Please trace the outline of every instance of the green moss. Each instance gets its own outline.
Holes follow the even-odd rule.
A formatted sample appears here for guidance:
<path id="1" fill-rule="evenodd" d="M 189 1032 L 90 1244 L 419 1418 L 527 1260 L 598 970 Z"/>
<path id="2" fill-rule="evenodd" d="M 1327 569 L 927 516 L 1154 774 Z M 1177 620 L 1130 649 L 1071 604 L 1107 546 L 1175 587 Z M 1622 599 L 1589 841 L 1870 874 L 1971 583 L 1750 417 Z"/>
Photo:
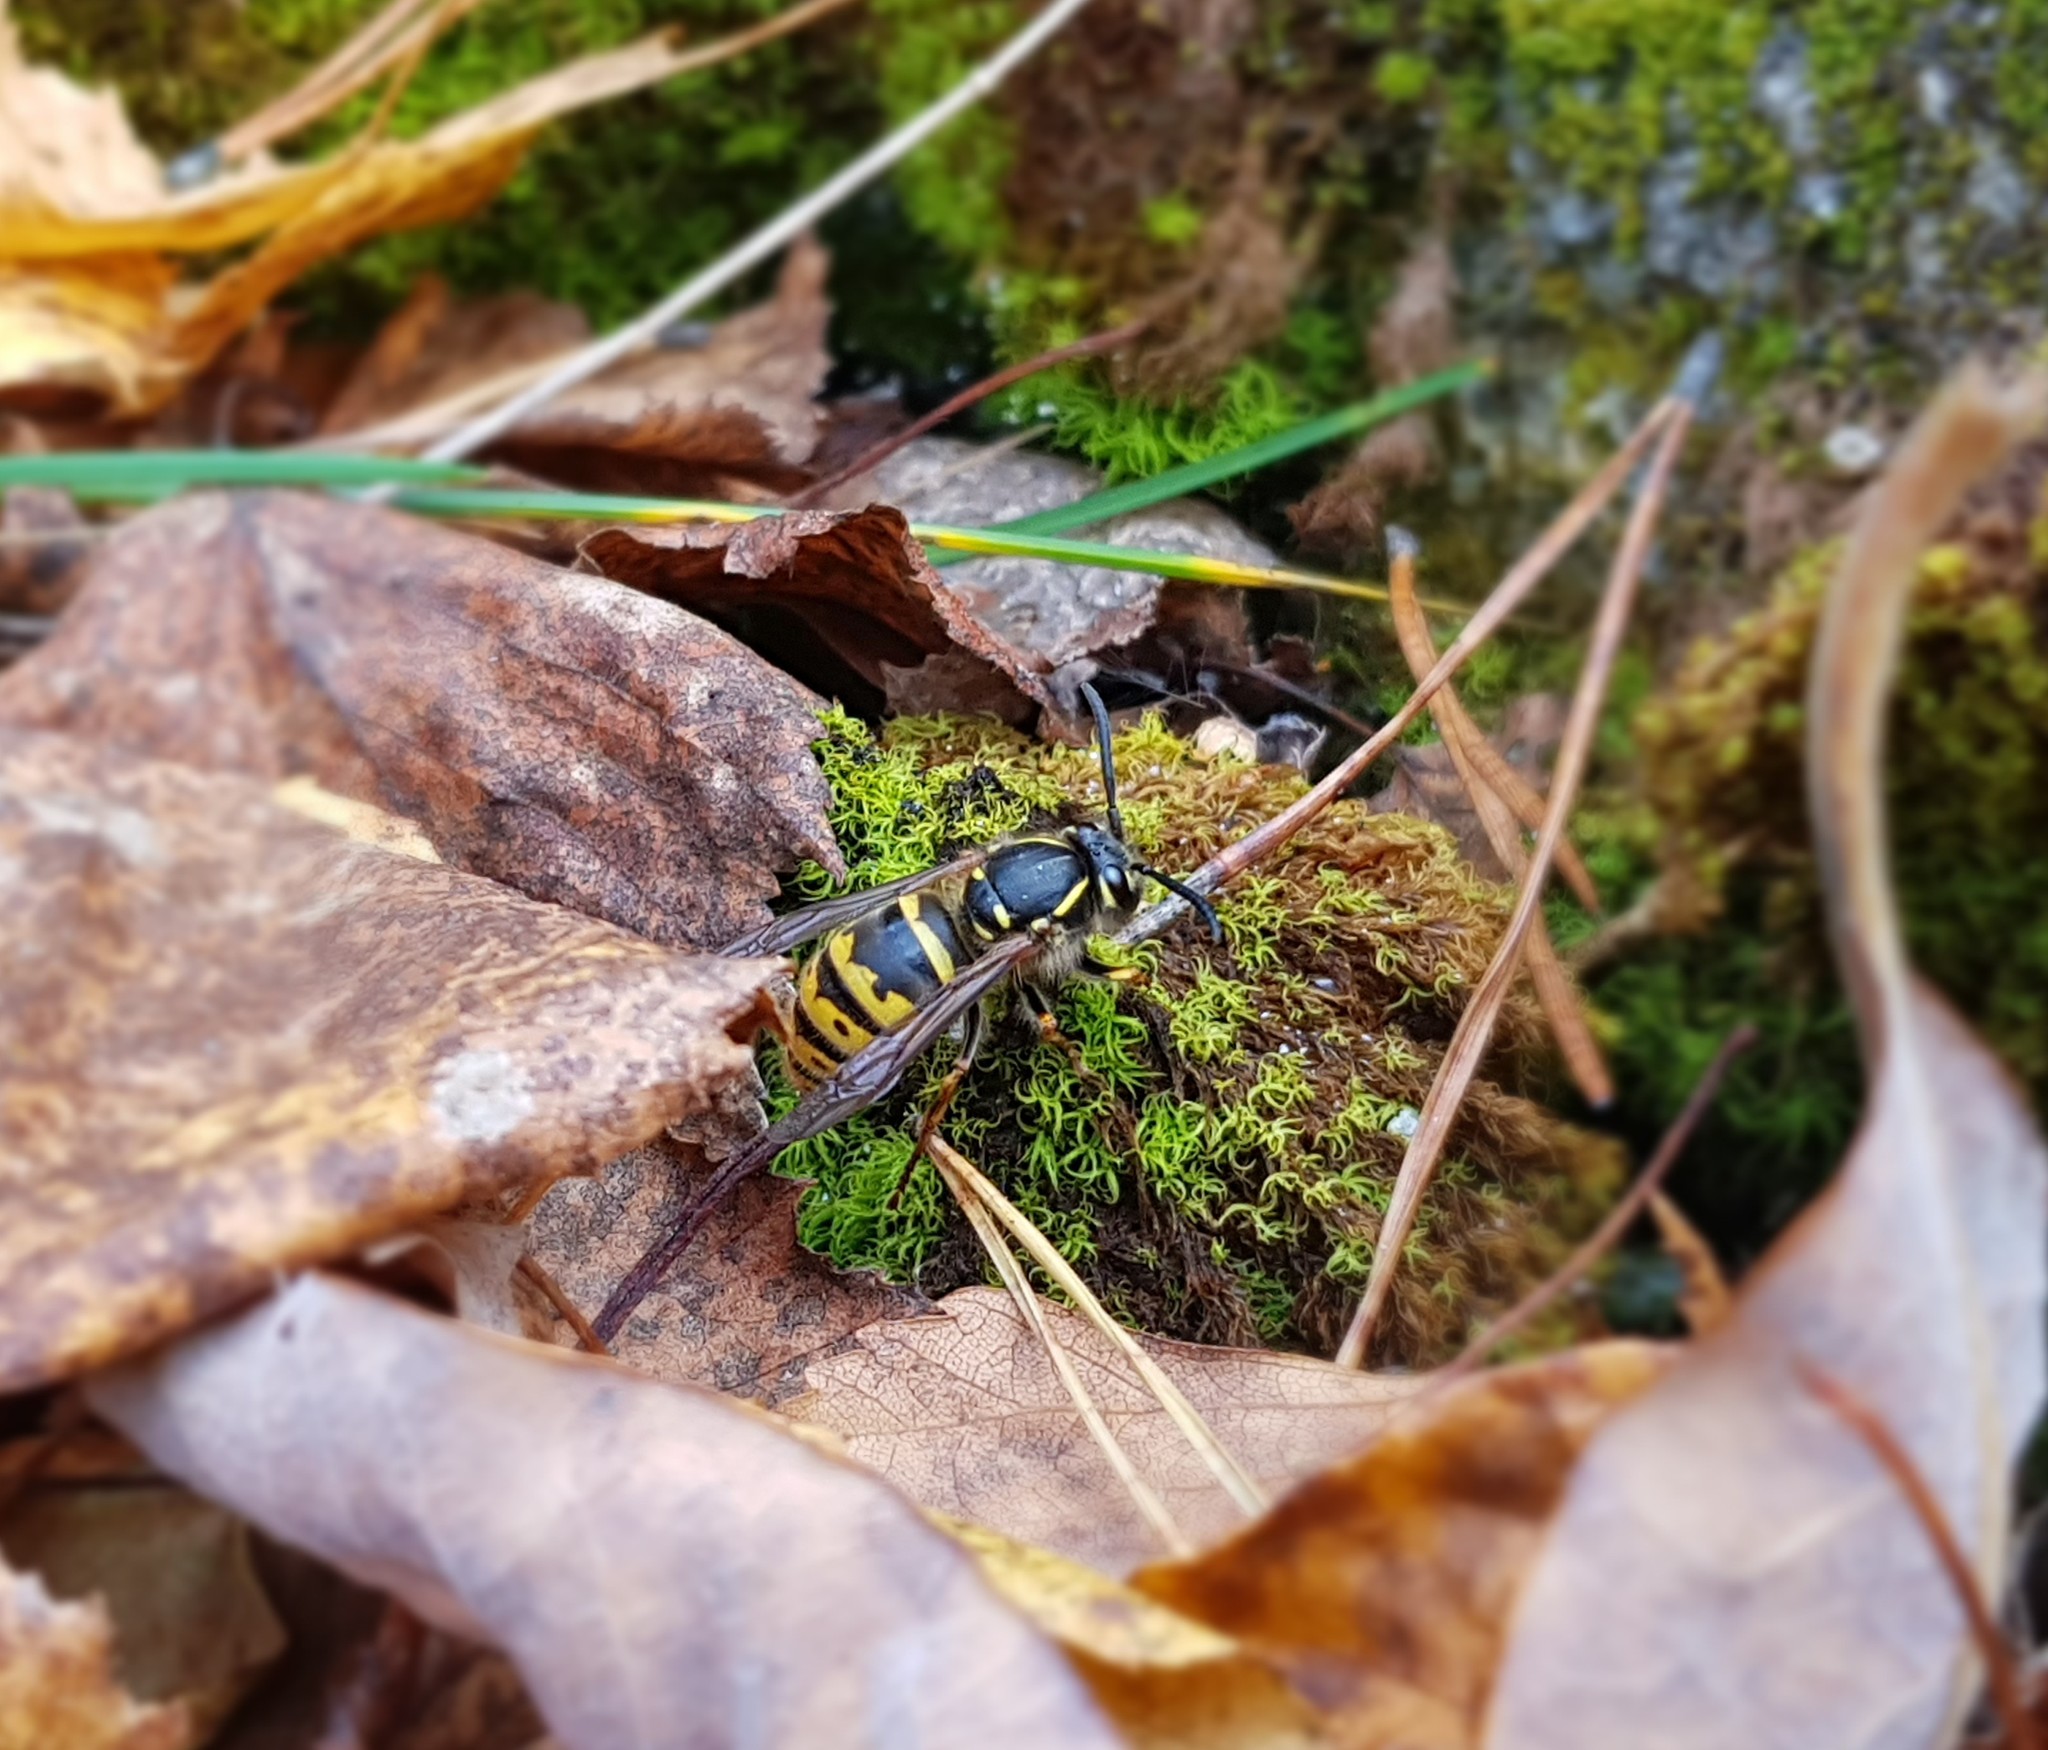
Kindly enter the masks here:
<path id="1" fill-rule="evenodd" d="M 1081 979 L 1057 995 L 1058 1018 L 1074 1052 L 1043 1043 L 1033 1025 L 1000 1011 L 946 1131 L 1053 1240 L 1111 1306 L 1147 1328 L 1195 1337 L 1330 1346 L 1349 1312 L 1404 1145 L 1396 1122 L 1420 1104 L 1460 1004 L 1505 919 L 1506 894 L 1473 878 L 1437 828 L 1344 805 L 1224 899 L 1225 946 L 1182 931 L 1125 956 L 1149 974 L 1139 990 Z M 1492 1075 L 1477 1091 L 1398 1292 L 1393 1354 L 1412 1359 L 1443 1352 L 1472 1317 L 1547 1267 L 1615 1162 L 1603 1147 L 1551 1120 L 1502 1085 L 1532 1070 L 1538 1023 L 1518 1002 Z M 835 824 L 856 886 L 885 880 L 1001 831 L 1100 804 L 1099 771 L 1091 749 L 1039 747 L 992 723 L 899 719 L 878 739 L 835 712 L 819 751 L 835 792 Z M 877 1268 L 937 1291 L 985 1276 L 986 1264 L 924 1165 L 899 1208 L 888 1207 L 938 1067 L 927 1062 L 886 1105 L 784 1156 L 780 1170 L 815 1180 L 799 1214 L 802 1238 L 844 1266 Z M 1118 737 L 1118 761 L 1132 842 L 1167 868 L 1185 868 L 1301 792 L 1298 775 L 1200 758 L 1153 720 Z M 814 870 L 796 884 L 807 895 L 833 887 Z"/>
<path id="2" fill-rule="evenodd" d="M 1647 801 L 1577 821 L 1580 839 L 1600 849 L 1610 895 L 1623 896 L 1661 865 L 1659 915 L 1672 934 L 1629 956 L 1594 987 L 1609 1028 L 1627 1115 L 1645 1137 L 1667 1120 L 1723 1036 L 1741 1019 L 1758 1025 L 1763 1041 L 1738 1067 L 1680 1179 L 1684 1202 L 1738 1255 L 1755 1251 L 1841 1159 L 1860 1107 L 1861 1079 L 1852 1027 L 1827 954 L 1804 800 L 1803 693 L 1809 652 L 1836 549 L 1822 546 L 1792 564 L 1761 608 L 1693 650 L 1670 683 L 1635 714 Z M 1887 772 L 1894 863 L 1911 957 L 2048 1105 L 2048 814 L 2048 580 L 2041 521 L 2025 534 L 1994 528 L 1935 549 L 1923 561 L 1891 717 Z M 1584 921 L 1558 900 L 1561 941 L 1584 936 Z"/>

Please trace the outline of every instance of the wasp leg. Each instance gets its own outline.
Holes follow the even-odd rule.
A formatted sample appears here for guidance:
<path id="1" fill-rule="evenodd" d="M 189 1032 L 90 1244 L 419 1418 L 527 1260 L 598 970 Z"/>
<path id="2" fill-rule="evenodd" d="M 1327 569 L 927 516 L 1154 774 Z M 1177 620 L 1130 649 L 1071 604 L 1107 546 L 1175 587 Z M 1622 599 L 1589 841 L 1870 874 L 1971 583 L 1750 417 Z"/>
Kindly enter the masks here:
<path id="1" fill-rule="evenodd" d="M 1131 989 L 1144 989 L 1149 983 L 1149 977 L 1142 967 L 1134 965 L 1110 965 L 1089 952 L 1084 957 L 1081 967 L 1083 972 Z"/>
<path id="2" fill-rule="evenodd" d="M 981 1043 L 985 1026 L 985 1005 L 979 1004 L 966 1013 L 961 1049 L 953 1066 L 947 1073 L 921 1123 L 913 1151 L 889 1200 L 888 1207 L 892 1210 L 898 1207 L 909 1183 L 971 1068 Z"/>

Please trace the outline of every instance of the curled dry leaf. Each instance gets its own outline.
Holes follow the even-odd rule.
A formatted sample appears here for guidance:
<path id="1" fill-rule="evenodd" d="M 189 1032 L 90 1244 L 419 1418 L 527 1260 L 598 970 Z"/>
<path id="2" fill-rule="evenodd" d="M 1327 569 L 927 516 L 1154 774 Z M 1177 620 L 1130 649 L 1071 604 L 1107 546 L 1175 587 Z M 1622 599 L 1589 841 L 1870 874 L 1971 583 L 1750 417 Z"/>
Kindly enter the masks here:
<path id="1" fill-rule="evenodd" d="M 710 609 L 784 609 L 804 627 L 800 644 L 822 640 L 845 665 L 904 709 L 983 710 L 1020 725 L 1051 704 L 1043 663 L 988 629 L 934 571 L 898 511 L 878 505 L 859 512 L 801 511 L 736 526 L 683 525 L 604 528 L 583 542 L 581 555 L 606 576 L 682 605 Z M 814 669 L 815 649 L 797 654 Z"/>
<path id="2" fill-rule="evenodd" d="M 685 955 L 455 871 L 363 847 L 274 806 L 262 787 L 46 734 L 0 730 L 0 1390 L 21 1388 L 125 1355 L 260 1289 L 276 1269 L 338 1255 L 466 1200 L 545 1176 L 592 1169 L 708 1101 L 718 1085 L 748 1073 L 758 994 L 774 963 Z"/>
<path id="3" fill-rule="evenodd" d="M 1240 1650 L 1282 1672 L 1343 1743 L 1443 1750 L 1475 1743 L 1514 1599 L 1582 1447 L 1604 1419 L 1654 1381 L 1672 1356 L 1650 1345 L 1615 1341 L 1460 1382 L 1417 1399 L 1361 1452 L 1304 1482 L 1254 1524 L 1192 1559 L 1144 1569 L 1132 1579 L 1133 1589 L 1226 1636 Z"/>
<path id="4" fill-rule="evenodd" d="M 794 1217 L 804 1186 L 763 1173 L 745 1184 L 718 1210 L 679 1266 L 631 1317 L 609 1346 L 617 1358 L 661 1380 L 709 1385 L 777 1408 L 806 1391 L 810 1366 L 868 1324 L 930 1311 L 926 1298 L 865 1272 L 841 1272 L 797 1242 Z M 655 1241 L 670 1230 L 699 1177 L 745 1134 L 735 1125 L 711 1143 L 664 1138 L 613 1163 L 595 1178 L 568 1180 L 556 1187 L 533 1215 L 532 1255 L 587 1316 L 594 1317 L 613 1289 Z"/>
<path id="5" fill-rule="evenodd" d="M 1916 560 L 1969 490 L 2040 420 L 2048 382 L 2000 395 L 1971 372 L 1941 394 L 1870 497 L 1829 595 L 1810 685 L 1808 768 L 1830 912 L 1871 1067 L 1865 1122 L 1834 1183 L 1750 1275 L 1724 1325 L 1598 1433 L 1581 1462 L 1522 1598 L 1493 1703 L 1488 1743 L 1512 1747 L 1760 1744 L 1920 1746 L 1950 1741 L 1974 1690 L 1974 1644 L 1922 1523 L 1862 1439 L 1802 1385 L 1802 1368 L 1819 1369 L 1876 1410 L 1929 1485 L 1989 1597 L 1999 1596 L 2013 1465 L 2044 1397 L 2042 1228 L 2048 1223 L 2048 1158 L 2023 1097 L 1990 1054 L 1909 970 L 1888 873 L 1880 755 L 1884 704 Z"/>
<path id="6" fill-rule="evenodd" d="M 511 1653 L 563 1750 L 668 1750 L 677 1744 L 1107 1746 L 1115 1740 L 1054 1648 L 990 1593 L 969 1558 L 875 1477 L 793 1439 L 770 1419 L 724 1398 L 429 1315 L 350 1283 L 313 1276 L 223 1327 L 194 1335 L 159 1358 L 95 1377 L 87 1387 L 93 1405 L 168 1470 L 282 1538 L 396 1594 L 428 1620 L 492 1639 Z"/>
<path id="7" fill-rule="evenodd" d="M 719 322 L 698 344 L 673 343 L 631 358 L 553 399 L 493 446 L 492 456 L 557 483 L 592 490 L 714 498 L 752 497 L 797 486 L 818 442 L 822 411 L 814 402 L 829 372 L 826 251 L 806 238 L 789 250 L 772 300 Z M 444 435 L 477 407 L 486 386 L 586 339 L 587 326 L 578 311 L 522 293 L 456 305 L 442 282 L 425 280 L 387 325 L 323 418 L 324 433 L 353 433 L 358 444 L 418 445 Z"/>
<path id="8" fill-rule="evenodd" d="M 121 1474 L 90 1480 L 66 1478 L 31 1488 L 0 1511 L 0 1545 L 13 1566 L 31 1572 L 59 1599 L 104 1604 L 114 1632 L 115 1669 L 123 1688 L 145 1704 L 176 1704 L 203 1741 L 284 1651 L 286 1636 L 254 1570 L 248 1526 L 217 1506 L 156 1477 Z"/>
<path id="9" fill-rule="evenodd" d="M 491 451 L 514 466 L 583 490 L 718 497 L 792 491 L 808 477 L 803 469 L 816 447 L 823 415 L 813 399 L 823 388 L 832 362 L 825 343 L 831 308 L 824 291 L 831 258 L 816 242 L 804 238 L 789 251 L 772 300 L 720 322 L 699 345 L 671 344 L 630 359 L 557 397 L 513 428 Z"/>
<path id="10" fill-rule="evenodd" d="M 1015 1542 L 980 1527 L 935 1516 L 974 1555 L 997 1592 L 1058 1642 L 1134 1750 L 1279 1750 L 1329 1744 L 1316 1712 L 1276 1669 L 1231 1639 L 1079 1563 Z"/>
<path id="11" fill-rule="evenodd" d="M 548 121 L 716 59 L 718 46 L 682 48 L 663 33 L 564 65 L 441 123 L 415 140 L 369 140 L 313 163 L 285 167 L 262 158 L 194 190 L 171 192 L 155 159 L 135 138 L 115 96 L 86 93 L 56 72 L 25 64 L 14 25 L 0 14 L 0 253 L 13 269 L 0 283 L 0 388 L 89 391 L 120 416 L 152 412 L 232 342 L 269 301 L 309 269 L 379 234 L 459 218 L 496 194 L 517 170 L 533 137 Z M 260 240 L 255 250 L 201 284 L 186 284 L 171 257 L 211 254 Z M 792 7 L 788 28 L 830 10 L 830 6 Z"/>
<path id="12" fill-rule="evenodd" d="M 57 1602 L 35 1575 L 18 1573 L 0 1562 L 0 1750 L 189 1750 L 196 1741 L 182 1706 L 140 1705 L 120 1684 L 113 1671 L 113 1632 L 104 1606 L 97 1601 Z"/>
<path id="13" fill-rule="evenodd" d="M 785 1413 L 838 1434 L 848 1451 L 926 1506 L 1113 1573 L 1159 1555 L 1159 1545 L 1091 1438 L 1037 1338 L 1004 1292 L 965 1288 L 940 1302 L 934 1316 L 870 1324 L 839 1353 L 818 1356 L 807 1366 L 809 1392 L 782 1405 Z M 1416 1378 L 1365 1375 L 1300 1356 L 1145 1339 L 1152 1355 L 1208 1422 L 1222 1444 L 1262 1486 L 1284 1487 L 1364 1444 L 1419 1387 Z M 1048 1304 L 1043 1315 L 1138 1469 L 1197 1543 L 1237 1528 L 1243 1518 L 1122 1355 L 1078 1315 Z"/>
<path id="14" fill-rule="evenodd" d="M 1141 667 L 1161 643 L 1174 646 L 1196 667 L 1203 658 L 1245 664 L 1251 660 L 1248 624 L 1240 593 L 1161 580 L 1145 574 L 998 555 L 947 567 L 944 582 L 994 634 L 1051 671 L 1110 650 L 1128 651 Z M 1100 489 L 1101 473 L 1070 459 L 926 436 L 886 459 L 876 470 L 833 491 L 829 502 L 852 508 L 874 501 L 895 505 L 914 521 L 980 528 L 1064 507 Z M 1118 517 L 1091 529 L 1069 532 L 1103 542 L 1271 566 L 1278 557 L 1210 501 L 1183 499 Z"/>
<path id="15" fill-rule="evenodd" d="M 295 494 L 201 495 L 158 508 L 122 528 L 93 558 L 85 586 L 51 639 L 0 677 L 0 722 L 68 731 L 158 757 L 274 780 L 306 774 L 326 789 L 410 816 L 449 863 L 670 943 L 715 947 L 765 920 L 778 869 L 807 856 L 836 868 L 824 780 L 808 748 L 818 731 L 814 697 L 715 627 L 662 602 L 513 553 L 493 543 L 366 506 Z"/>

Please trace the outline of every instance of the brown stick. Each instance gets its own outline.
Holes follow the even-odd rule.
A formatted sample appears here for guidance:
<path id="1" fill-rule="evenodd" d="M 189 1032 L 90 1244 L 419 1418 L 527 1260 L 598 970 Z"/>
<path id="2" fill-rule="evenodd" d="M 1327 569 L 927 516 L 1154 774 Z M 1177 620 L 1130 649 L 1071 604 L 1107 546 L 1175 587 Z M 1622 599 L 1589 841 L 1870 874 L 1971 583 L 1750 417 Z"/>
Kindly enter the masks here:
<path id="1" fill-rule="evenodd" d="M 1718 349 L 1708 344 L 1687 362 L 1609 576 L 1561 745 L 1544 822 L 1502 943 L 1461 1017 L 1405 1155 L 1375 1247 L 1367 1284 L 1337 1357 L 1339 1365 L 1362 1366 L 1377 1319 L 1390 1294 L 1394 1272 L 1464 1096 L 1483 1059 L 1541 903 L 1549 869 L 1587 767 L 1608 682 L 1628 627 L 1643 566 L 1696 403 L 1718 362 Z"/>
<path id="2" fill-rule="evenodd" d="M 517 1266 L 519 1271 L 550 1303 L 576 1335 L 580 1347 L 587 1352 L 608 1356 L 612 1353 L 578 1308 L 548 1271 L 529 1255 L 522 1255 Z"/>
<path id="3" fill-rule="evenodd" d="M 1519 606 L 1605 508 L 1678 409 L 1676 400 L 1661 402 L 1506 575 L 1398 711 L 1383 726 L 1296 803 L 1219 852 L 1184 880 L 1196 891 L 1209 896 L 1281 847 L 1348 791 L 1423 711 L 1438 687 L 1453 676 Z M 1177 921 L 1190 908 L 1177 895 L 1152 906 L 1116 938 L 1127 945 L 1150 939 Z"/>
<path id="4" fill-rule="evenodd" d="M 1858 1436 L 1895 1484 L 1924 1531 L 1963 1610 L 1986 1669 L 1988 1689 L 2006 1735 L 2008 1750 L 2038 1750 L 2039 1737 L 2027 1708 L 2017 1665 L 1984 1597 L 1978 1579 L 1944 1512 L 1916 1462 L 1877 1410 L 1850 1387 L 1803 1356 L 1794 1355 L 1791 1366 L 1807 1390 Z"/>
<path id="5" fill-rule="evenodd" d="M 1587 1021 L 1577 991 L 1558 958 L 1540 913 L 1531 929 L 1527 958 L 1531 980 L 1570 1074 L 1588 1103 L 1598 1109 L 1613 1101 L 1615 1089 L 1603 1055 Z M 1514 881 L 1526 878 L 1529 858 L 1520 838 L 1521 824 L 1514 809 L 1482 771 L 1474 754 L 1474 744 L 1490 746 L 1478 725 L 1465 710 L 1451 682 L 1444 683 L 1429 704 L 1446 749 L 1470 799 L 1489 844 Z M 1435 644 L 1417 594 L 1415 580 L 1417 545 L 1403 530 L 1389 530 L 1391 616 L 1403 655 L 1418 680 L 1427 673 L 1436 656 Z"/>
<path id="6" fill-rule="evenodd" d="M 1713 1102 L 1734 1059 L 1756 1043 L 1758 1031 L 1746 1022 L 1729 1033 L 1659 1142 L 1648 1164 L 1595 1230 L 1549 1278 L 1525 1295 L 1515 1306 L 1474 1336 L 1455 1360 L 1431 1375 L 1431 1386 L 1448 1383 L 1478 1369 L 1495 1349 L 1533 1324 L 1606 1255 L 1653 1200 Z"/>
<path id="7" fill-rule="evenodd" d="M 790 509 L 814 506 L 822 497 L 873 469 L 915 440 L 999 391 L 1059 364 L 1114 351 L 1139 336 L 1149 325 L 1148 319 L 1140 319 L 1043 353 L 999 370 L 966 388 L 908 426 L 873 445 L 848 466 L 824 480 L 812 484 L 789 500 Z"/>

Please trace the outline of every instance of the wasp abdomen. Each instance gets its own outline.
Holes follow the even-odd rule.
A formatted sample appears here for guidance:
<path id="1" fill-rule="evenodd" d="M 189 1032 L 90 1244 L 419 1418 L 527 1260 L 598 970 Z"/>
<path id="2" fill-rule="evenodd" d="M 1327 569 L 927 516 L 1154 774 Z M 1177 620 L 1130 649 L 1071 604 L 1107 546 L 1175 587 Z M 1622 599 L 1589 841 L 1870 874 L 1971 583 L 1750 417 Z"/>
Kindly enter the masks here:
<path id="1" fill-rule="evenodd" d="M 930 897 L 907 894 L 827 936 L 802 968 L 789 1038 L 789 1063 L 798 1080 L 809 1086 L 825 1078 L 877 1036 L 894 1030 L 925 1006 L 957 973 L 968 957 L 946 909 Z"/>
<path id="2" fill-rule="evenodd" d="M 963 903 L 969 927 L 984 944 L 1023 930 L 1068 920 L 1087 903 L 1091 879 L 1090 867 L 1065 838 L 1025 838 L 997 848 L 969 877 Z"/>

